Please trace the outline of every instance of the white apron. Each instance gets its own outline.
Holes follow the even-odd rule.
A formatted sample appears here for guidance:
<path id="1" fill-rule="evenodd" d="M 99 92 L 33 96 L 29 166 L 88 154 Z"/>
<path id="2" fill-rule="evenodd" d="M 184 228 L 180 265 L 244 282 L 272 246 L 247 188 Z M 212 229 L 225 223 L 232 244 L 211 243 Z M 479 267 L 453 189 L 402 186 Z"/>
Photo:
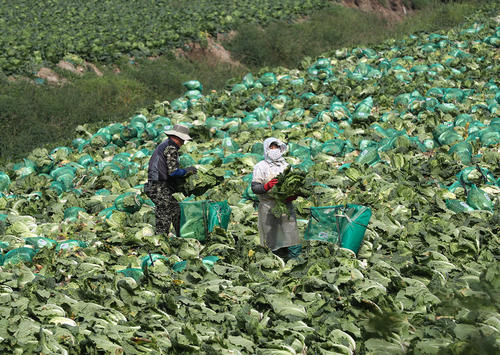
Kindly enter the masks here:
<path id="1" fill-rule="evenodd" d="M 287 203 L 290 214 L 290 218 L 286 213 L 279 218 L 276 218 L 271 210 L 275 206 L 275 201 L 265 193 L 257 195 L 259 197 L 258 218 L 258 226 L 261 245 L 269 247 L 273 251 L 285 247 L 293 246 L 299 244 L 299 238 L 295 211 L 291 202 Z M 269 159 L 265 159 L 255 165 L 253 173 L 253 182 L 265 184 L 285 170 L 288 165 L 283 159 L 277 162 L 270 161 Z M 269 145 L 272 141 L 279 141 L 276 139 L 267 139 L 264 142 L 264 154 L 266 158 Z M 280 142 L 284 147 L 285 151 L 287 146 Z"/>

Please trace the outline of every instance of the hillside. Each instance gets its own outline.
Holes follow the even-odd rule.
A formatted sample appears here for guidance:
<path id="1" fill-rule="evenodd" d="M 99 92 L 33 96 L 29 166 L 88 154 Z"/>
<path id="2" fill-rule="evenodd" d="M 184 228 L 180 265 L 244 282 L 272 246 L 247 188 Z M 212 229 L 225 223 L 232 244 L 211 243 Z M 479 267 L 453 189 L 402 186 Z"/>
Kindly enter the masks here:
<path id="1" fill-rule="evenodd" d="M 197 11 L 202 11 L 206 21 L 195 22 L 200 27 L 199 39 L 184 38 L 182 43 L 155 49 L 155 53 L 124 49 L 115 56 L 100 59 L 68 49 L 72 42 L 82 38 L 84 45 L 89 37 L 100 37 L 95 31 L 100 29 L 108 34 L 101 41 L 119 36 L 121 24 L 112 11 L 124 1 L 110 1 L 100 18 L 113 18 L 97 26 L 81 27 L 78 33 L 64 37 L 59 46 L 48 35 L 32 41 L 30 36 L 43 34 L 29 29 L 38 22 L 27 24 L 14 15 L 15 1 L 0 9 L 8 14 L 0 24 L 6 34 L 0 41 L 6 46 L 0 57 L 0 63 L 15 61 L 20 67 L 11 74 L 7 70 L 0 74 L 0 130 L 5 133 L 0 141 L 0 164 L 22 158 L 35 148 L 69 144 L 77 124 L 89 123 L 95 129 L 101 126 L 121 119 L 157 101 L 172 100 L 184 93 L 181 83 L 195 77 L 202 81 L 207 90 L 224 88 L 227 81 L 234 77 L 242 77 L 247 71 L 256 71 L 265 66 L 295 68 L 305 56 L 315 57 L 330 49 L 337 49 L 350 46 L 372 46 L 390 38 L 399 38 L 413 32 L 449 29 L 462 22 L 479 8 L 489 9 L 488 15 L 495 8 L 486 2 L 465 1 L 448 3 L 436 1 L 411 1 L 420 5 L 396 22 L 388 21 L 372 12 L 361 12 L 355 4 L 349 7 L 330 2 L 324 7 L 307 8 L 312 4 L 303 1 L 298 8 L 275 11 L 274 6 L 284 6 L 289 0 L 278 3 L 261 0 L 258 21 L 247 22 L 247 17 L 253 13 L 246 13 L 229 26 L 230 32 L 207 31 L 203 26 L 214 26 L 220 22 L 218 7 L 198 1 L 192 2 L 183 11 L 190 11 L 188 18 L 197 17 Z M 66 2 L 54 1 L 38 14 L 48 34 L 56 23 L 46 14 L 52 12 L 62 13 L 58 19 L 62 30 L 81 17 L 81 24 L 96 18 L 95 11 L 101 7 L 88 1 L 77 17 L 71 15 L 72 8 Z M 160 31 L 165 26 L 180 26 L 174 15 L 165 23 L 160 17 L 166 14 L 160 11 L 157 17 L 149 19 L 149 26 L 141 29 Z M 402 3 L 373 1 L 370 5 L 393 14 L 402 15 L 402 7 L 395 6 L 395 11 L 388 10 L 389 5 Z M 142 24 L 144 16 L 140 16 L 148 7 L 126 17 L 128 27 L 137 21 Z M 46 46 L 62 51 L 61 55 L 49 60 L 42 55 Z M 40 57 L 34 61 L 20 58 L 34 48 L 40 50 Z M 161 0 L 147 6 L 161 6 L 169 2 Z M 155 38 L 159 40 L 171 32 L 161 32 Z M 30 4 L 23 1 L 19 11 Z M 64 33 L 72 34 L 75 29 L 71 28 Z M 26 12 L 36 11 L 38 4 Z M 128 28 L 120 38 L 129 35 Z M 358 2 L 364 10 L 365 2 Z M 135 37 L 143 32 L 134 32 Z M 157 55 L 163 50 L 166 55 Z M 25 34 L 16 37 L 20 31 Z M 243 6 L 239 1 L 235 6 Z"/>
<path id="2" fill-rule="evenodd" d="M 33 150 L 24 160 L 5 166 L 0 176 L 0 352 L 52 353 L 315 354 L 420 354 L 492 354 L 500 351 L 500 263 L 500 172 L 499 65 L 500 23 L 479 11 L 462 26 L 436 33 L 417 33 L 371 47 L 341 48 L 318 58 L 305 58 L 298 68 L 265 68 L 230 83 L 226 90 L 208 92 L 197 80 L 185 82 L 186 94 L 174 100 L 159 102 L 135 115 L 96 130 L 80 124 L 70 146 Z M 148 160 L 157 144 L 165 138 L 164 131 L 178 122 L 190 126 L 194 141 L 182 147 L 181 164 L 199 166 L 198 180 L 209 184 L 222 175 L 223 181 L 200 196 L 177 196 L 186 203 L 204 200 L 227 201 L 232 210 L 229 229 L 215 228 L 206 240 L 187 239 L 154 235 L 152 202 L 143 194 Z M 288 142 L 287 160 L 296 168 L 306 172 L 313 187 L 312 197 L 296 199 L 304 251 L 300 259 L 286 262 L 260 246 L 254 204 L 248 186 L 254 164 L 262 159 L 262 140 L 271 135 Z M 362 205 L 373 211 L 359 252 L 320 239 L 322 235 L 310 232 L 309 207 L 336 206 L 343 224 L 355 218 L 344 205 Z"/>

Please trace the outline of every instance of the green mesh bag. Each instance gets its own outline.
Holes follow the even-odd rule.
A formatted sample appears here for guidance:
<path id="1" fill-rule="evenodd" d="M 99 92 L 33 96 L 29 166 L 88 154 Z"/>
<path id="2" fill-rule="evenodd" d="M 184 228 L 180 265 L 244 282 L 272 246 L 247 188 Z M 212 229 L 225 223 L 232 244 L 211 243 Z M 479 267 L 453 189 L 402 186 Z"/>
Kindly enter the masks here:
<path id="1" fill-rule="evenodd" d="M 471 164 L 472 162 L 472 146 L 467 142 L 463 141 L 454 145 L 449 149 L 449 153 L 452 154 L 456 154 L 462 163 L 467 164 Z"/>
<path id="2" fill-rule="evenodd" d="M 78 159 L 78 163 L 83 166 L 86 167 L 90 165 L 95 163 L 94 159 L 89 155 L 87 154 L 85 154 Z"/>
<path id="3" fill-rule="evenodd" d="M 70 166 L 66 165 L 62 167 L 60 167 L 55 169 L 50 172 L 50 176 L 55 180 L 64 175 L 73 175 L 73 177 L 75 173 L 75 169 Z"/>
<path id="4" fill-rule="evenodd" d="M 7 191 L 9 187 L 11 182 L 9 177 L 6 173 L 2 172 L 0 172 L 0 191 Z"/>
<path id="5" fill-rule="evenodd" d="M 237 161 L 241 160 L 244 156 L 244 154 L 240 153 L 234 153 L 227 155 L 222 161 L 223 164 L 227 164 L 233 162 L 233 161 Z"/>
<path id="6" fill-rule="evenodd" d="M 111 136 L 109 133 L 103 132 L 98 132 L 91 137 L 90 142 L 90 146 L 98 148 L 107 146 L 111 141 Z"/>
<path id="7" fill-rule="evenodd" d="M 10 251 L 4 255 L 3 264 L 4 265 L 13 264 L 17 264 L 21 262 L 26 263 L 32 262 L 32 260 L 36 252 L 34 249 L 26 247 L 22 247 L 20 248 L 14 249 Z"/>
<path id="8" fill-rule="evenodd" d="M 245 124 L 249 130 L 254 130 L 262 128 L 268 128 L 269 126 L 268 121 L 267 121 L 259 120 L 261 121 L 250 122 L 252 121 L 245 123 Z"/>
<path id="9" fill-rule="evenodd" d="M 351 114 L 347 107 L 345 106 L 341 103 L 332 103 L 330 107 L 330 110 L 335 118 L 338 120 L 347 120 L 350 118 Z"/>
<path id="10" fill-rule="evenodd" d="M 24 158 L 22 163 L 19 163 L 15 164 L 13 168 L 16 173 L 17 176 L 21 178 L 25 177 L 35 172 L 36 168 L 36 164 L 32 161 L 29 159 Z"/>
<path id="11" fill-rule="evenodd" d="M 180 203 L 181 210 L 180 231 L 180 238 L 193 238 L 203 242 L 206 238 L 206 232 L 208 229 L 208 201 L 185 201 Z"/>
<path id="12" fill-rule="evenodd" d="M 290 143 L 289 146 L 290 155 L 299 159 L 302 161 L 309 160 L 311 159 L 311 152 L 309 147 L 298 145 L 299 144 Z"/>
<path id="13" fill-rule="evenodd" d="M 73 140 L 72 140 L 71 144 L 73 147 L 74 148 L 78 148 L 83 144 L 87 143 L 88 141 L 82 138 L 77 138 Z"/>
<path id="14" fill-rule="evenodd" d="M 476 185 L 472 185 L 471 189 L 468 191 L 467 198 L 467 204 L 476 210 L 487 210 L 493 212 L 494 208 L 493 202 L 485 191 L 478 189 Z"/>
<path id="15" fill-rule="evenodd" d="M 153 127 L 158 131 L 164 130 L 165 128 L 165 126 L 167 126 L 171 125 L 171 121 L 169 118 L 162 116 L 158 116 L 153 123 Z"/>
<path id="16" fill-rule="evenodd" d="M 60 242 L 57 244 L 56 251 L 67 250 L 74 250 L 80 248 L 85 248 L 88 246 L 85 242 L 77 240 L 65 240 L 67 241 Z"/>
<path id="17" fill-rule="evenodd" d="M 255 202 L 259 202 L 258 196 L 252 191 L 251 186 L 251 181 L 243 193 L 242 197 L 246 200 Z"/>
<path id="18" fill-rule="evenodd" d="M 454 125 L 457 126 L 465 127 L 467 123 L 473 122 L 474 120 L 474 119 L 471 115 L 467 114 L 460 114 L 455 118 L 454 123 Z"/>
<path id="19" fill-rule="evenodd" d="M 56 241 L 48 238 L 42 237 L 28 237 L 24 239 L 26 244 L 33 246 L 36 250 L 37 250 L 41 249 L 45 247 L 51 248 L 51 247 L 56 245 L 57 243 Z"/>
<path id="20" fill-rule="evenodd" d="M 195 165 L 196 163 L 196 161 L 188 154 L 183 154 L 179 156 L 179 163 L 181 168 L 184 168 Z"/>
<path id="21" fill-rule="evenodd" d="M 483 168 L 478 165 L 475 166 L 469 167 L 462 170 L 456 175 L 458 180 L 465 184 L 467 184 L 471 186 L 475 184 L 481 184 L 483 183 L 491 185 L 496 185 L 496 178 L 494 174 L 487 169 Z"/>
<path id="22" fill-rule="evenodd" d="M 268 86 L 272 85 L 277 84 L 277 79 L 275 74 L 270 72 L 266 73 L 264 73 L 259 79 L 259 80 L 264 86 Z"/>
<path id="23" fill-rule="evenodd" d="M 438 141 L 440 145 L 450 145 L 456 142 L 462 141 L 463 137 L 458 133 L 452 129 L 449 129 L 440 134 L 437 138 L 437 142 Z"/>
<path id="24" fill-rule="evenodd" d="M 98 217 L 101 217 L 107 219 L 111 217 L 114 211 L 116 211 L 116 210 L 115 206 L 114 206 L 103 209 L 101 212 L 98 213 Z"/>
<path id="25" fill-rule="evenodd" d="M 465 97 L 465 93 L 463 90 L 456 88 L 449 88 L 444 90 L 444 94 L 443 101 L 449 103 L 457 102 L 461 102 L 463 101 Z"/>
<path id="26" fill-rule="evenodd" d="M 255 80 L 252 74 L 253 73 L 247 73 L 243 78 L 243 84 L 248 88 L 252 88 L 255 84 Z"/>
<path id="27" fill-rule="evenodd" d="M 222 139 L 222 149 L 226 152 L 233 152 L 233 153 L 238 151 L 239 147 L 229 136 L 227 136 Z"/>
<path id="28" fill-rule="evenodd" d="M 325 142 L 321 147 L 321 152 L 322 152 L 329 155 L 336 156 L 342 156 L 344 153 L 344 149 L 346 145 L 346 142 L 340 139 L 335 139 Z"/>
<path id="29" fill-rule="evenodd" d="M 456 105 L 452 103 L 442 103 L 444 104 L 440 104 L 436 105 L 436 108 L 440 111 L 444 113 L 455 113 L 459 110 L 458 109 Z"/>
<path id="30" fill-rule="evenodd" d="M 50 184 L 49 188 L 57 193 L 57 195 L 61 195 L 65 190 L 64 186 L 60 182 L 54 181 Z"/>
<path id="31" fill-rule="evenodd" d="M 124 275 L 126 277 L 130 277 L 134 279 L 137 282 L 141 281 L 141 280 L 144 276 L 143 270 L 139 268 L 128 268 L 126 269 L 117 271 L 117 273 Z"/>
<path id="32" fill-rule="evenodd" d="M 67 191 L 73 187 L 73 181 L 75 177 L 73 174 L 65 174 L 60 176 L 55 180 L 61 184 L 65 192 L 66 191 Z"/>
<path id="33" fill-rule="evenodd" d="M 500 37 L 494 36 L 489 36 L 484 39 L 484 42 L 490 45 L 497 47 L 497 48 L 500 47 Z"/>
<path id="34" fill-rule="evenodd" d="M 171 106 L 172 110 L 182 112 L 187 110 L 188 108 L 187 101 L 183 99 L 176 99 L 171 102 Z"/>
<path id="35" fill-rule="evenodd" d="M 203 87 L 201 83 L 197 80 L 189 80 L 191 81 L 184 82 L 182 85 L 188 90 L 197 90 L 202 91 L 203 89 Z"/>
<path id="36" fill-rule="evenodd" d="M 141 258 L 141 269 L 143 270 L 147 268 L 147 267 L 154 266 L 155 262 L 158 260 L 163 260 L 167 261 L 169 259 L 165 256 L 160 254 L 148 254 Z"/>
<path id="37" fill-rule="evenodd" d="M 370 208 L 358 205 L 348 204 L 347 205 L 312 207 L 310 210 L 310 217 L 304 238 L 306 240 L 314 240 L 325 241 L 337 244 L 344 248 L 350 249 L 357 254 L 360 247 L 368 224 L 372 213 Z"/>
<path id="38" fill-rule="evenodd" d="M 86 212 L 83 208 L 77 207 L 69 207 L 64 210 L 64 219 L 70 222 L 74 222 L 78 220 L 80 211 L 81 212 Z"/>
<path id="39" fill-rule="evenodd" d="M 292 123 L 289 121 L 280 121 L 272 125 L 272 129 L 275 130 L 284 130 L 292 127 Z"/>
<path id="40" fill-rule="evenodd" d="M 204 265 L 210 272 L 212 268 L 217 261 L 220 260 L 219 257 L 215 256 L 207 256 L 202 259 L 203 266 Z"/>
<path id="41" fill-rule="evenodd" d="M 203 157 L 198 160 L 198 164 L 202 165 L 206 165 L 210 164 L 218 158 L 219 157 L 213 156 L 207 156 Z"/>
<path id="42" fill-rule="evenodd" d="M 122 212 L 133 213 L 137 212 L 141 208 L 145 201 L 140 197 L 140 195 L 134 192 L 128 192 L 118 196 L 115 200 L 114 204 L 117 210 Z"/>
<path id="43" fill-rule="evenodd" d="M 231 209 L 227 201 L 219 202 L 210 202 L 208 212 L 208 231 L 212 232 L 216 226 L 220 227 L 227 230 L 230 218 L 231 213 Z"/>
<path id="44" fill-rule="evenodd" d="M 111 135 L 118 134 L 120 133 L 124 126 L 120 123 L 114 123 L 107 126 L 107 127 Z"/>
<path id="45" fill-rule="evenodd" d="M 239 83 L 232 86 L 231 93 L 235 94 L 236 93 L 245 91 L 249 88 L 244 84 Z"/>
<path id="46" fill-rule="evenodd" d="M 456 213 L 462 213 L 474 211 L 474 209 L 466 203 L 465 202 L 454 199 L 447 199 L 446 201 L 445 199 L 446 206 L 447 208 Z"/>
<path id="47" fill-rule="evenodd" d="M 500 144 L 500 132 L 494 131 L 490 129 L 486 129 L 481 132 L 480 139 L 481 145 L 485 147 L 493 146 L 499 144 Z"/>
<path id="48" fill-rule="evenodd" d="M 251 148 L 251 153 L 258 154 L 262 155 L 264 151 L 262 142 L 261 144 L 259 141 L 258 143 L 254 143 Z"/>
<path id="49" fill-rule="evenodd" d="M 198 99 L 202 97 L 202 96 L 201 92 L 198 90 L 189 90 L 183 95 L 186 96 L 189 100 Z"/>
<path id="50" fill-rule="evenodd" d="M 123 128 L 120 133 L 120 137 L 123 141 L 127 141 L 132 139 L 133 138 L 137 137 L 139 133 L 136 127 L 131 125 L 128 125 Z"/>
<path id="51" fill-rule="evenodd" d="M 184 261 L 180 261 L 173 264 L 172 269 L 175 272 L 181 272 L 185 269 L 187 265 L 187 261 L 185 259 Z"/>
<path id="52" fill-rule="evenodd" d="M 372 96 L 368 97 L 362 101 L 357 105 L 353 114 L 353 118 L 358 120 L 360 121 L 368 119 L 371 114 L 371 111 L 373 107 L 373 101 Z"/>
<path id="53" fill-rule="evenodd" d="M 372 165 L 376 163 L 380 160 L 380 156 L 379 156 L 377 147 L 372 146 L 363 150 L 356 159 L 356 162 L 362 164 Z"/>
<path id="54" fill-rule="evenodd" d="M 144 115 L 140 114 L 138 114 L 131 119 L 130 124 L 133 125 L 138 125 L 142 126 L 143 129 L 147 122 L 147 118 Z"/>
<path id="55" fill-rule="evenodd" d="M 184 201 L 180 203 L 181 210 L 180 235 L 181 238 L 193 238 L 202 241 L 206 240 L 209 234 L 217 226 L 227 229 L 230 218 L 231 209 L 226 201 L 219 202 L 205 201 Z"/>
<path id="56" fill-rule="evenodd" d="M 285 120 L 287 120 L 293 122 L 300 122 L 302 119 L 305 113 L 305 111 L 304 109 L 299 107 L 300 108 L 294 108 L 288 111 L 285 116 Z"/>

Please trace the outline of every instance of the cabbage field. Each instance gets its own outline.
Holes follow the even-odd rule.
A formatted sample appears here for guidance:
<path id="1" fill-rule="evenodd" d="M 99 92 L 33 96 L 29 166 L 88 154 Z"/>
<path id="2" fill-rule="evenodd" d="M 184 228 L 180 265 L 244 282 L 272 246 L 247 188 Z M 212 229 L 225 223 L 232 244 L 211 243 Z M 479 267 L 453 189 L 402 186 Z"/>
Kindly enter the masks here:
<path id="1" fill-rule="evenodd" d="M 445 32 L 416 34 L 368 48 L 344 48 L 315 59 L 305 58 L 298 69 L 267 68 L 228 83 L 227 90 L 207 93 L 196 79 L 185 83 L 186 95 L 170 102 L 161 102 L 129 118 L 94 131 L 80 125 L 70 146 L 35 150 L 23 160 L 0 168 L 0 353 L 223 354 L 491 354 L 500 352 L 500 51 L 500 25 L 498 19 L 490 19 L 479 13 L 464 25 Z M 286 262 L 259 245 L 254 197 L 248 188 L 254 164 L 262 159 L 262 141 L 272 135 L 290 144 L 286 159 L 296 168 L 306 172 L 314 194 L 295 200 L 302 236 L 308 222 L 310 207 L 355 204 L 369 207 L 373 213 L 358 254 L 329 242 L 304 241 L 301 258 Z M 180 193 L 178 199 L 228 201 L 232 211 L 228 229 L 215 228 L 205 241 L 155 235 L 153 205 L 143 192 L 149 158 L 157 144 L 165 139 L 164 131 L 177 123 L 189 125 L 194 141 L 182 146 L 181 166 L 197 165 L 199 173 L 188 181 L 189 191 L 206 191 L 198 197 Z"/>
<path id="2" fill-rule="evenodd" d="M 0 70 L 7 74 L 21 72 L 30 74 L 33 67 L 47 63 L 55 63 L 64 58 L 70 61 L 80 57 L 87 60 L 103 62 L 116 62 L 122 55 L 143 56 L 154 56 L 195 41 L 206 40 L 206 34 L 216 35 L 221 32 L 227 32 L 243 22 L 254 22 L 264 25 L 276 20 L 292 20 L 319 10 L 331 3 L 325 0 L 241 0 L 222 1 L 198 0 L 185 1 L 163 0 L 148 1 L 108 0 L 46 0 L 42 1 L 22 0 L 4 2 L 0 8 Z"/>

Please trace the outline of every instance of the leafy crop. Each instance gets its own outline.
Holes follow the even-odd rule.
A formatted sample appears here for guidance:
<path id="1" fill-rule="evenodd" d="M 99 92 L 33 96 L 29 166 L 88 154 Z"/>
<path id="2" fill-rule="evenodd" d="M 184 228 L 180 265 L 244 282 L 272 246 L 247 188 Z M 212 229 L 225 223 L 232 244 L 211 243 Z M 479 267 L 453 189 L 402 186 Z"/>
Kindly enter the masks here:
<path id="1" fill-rule="evenodd" d="M 200 167 L 196 175 L 188 177 L 186 181 L 181 188 L 185 195 L 190 196 L 188 195 L 200 196 L 212 188 L 218 185 L 224 180 L 224 176 L 226 173 L 224 169 L 220 167 L 222 160 L 219 158 L 212 162 L 209 168 Z"/>
<path id="2" fill-rule="evenodd" d="M 131 2 L 126 0 L 86 1 L 76 1 L 51 0 L 47 1 L 9 1 L 0 6 L 0 71 L 11 73 L 20 71 L 30 73 L 36 66 L 46 62 L 56 63 L 63 58 L 76 64 L 83 59 L 102 62 L 116 62 L 122 55 L 139 56 L 153 56 L 165 53 L 169 50 L 196 41 L 206 40 L 206 35 L 229 31 L 239 23 L 250 22 L 265 24 L 275 20 L 289 20 L 322 8 L 327 5 L 329 1 L 319 0 L 280 0 L 275 1 L 263 0 L 222 2 L 202 0 L 182 1 L 162 0 L 145 2 Z"/>
<path id="3" fill-rule="evenodd" d="M 292 197 L 298 197 L 300 196 L 306 198 L 310 197 L 311 192 L 307 183 L 309 183 L 306 178 L 307 174 L 303 171 L 297 170 L 292 170 L 290 166 L 289 166 L 275 178 L 278 180 L 277 184 L 267 193 L 276 201 L 276 205 L 272 209 L 273 214 L 278 218 L 283 214 L 288 214 L 289 210 L 286 205 L 286 199 Z"/>
<path id="4" fill-rule="evenodd" d="M 500 247 L 500 165 L 499 84 L 498 23 L 479 12 L 466 24 L 446 32 L 416 34 L 372 48 L 343 48 L 316 60 L 306 58 L 299 69 L 269 68 L 229 83 L 226 90 L 207 95 L 190 93 L 171 102 L 162 102 L 121 123 L 111 124 L 94 133 L 80 125 L 71 147 L 35 151 L 20 162 L 6 166 L 1 174 L 0 217 L 0 352 L 75 353 L 271 353 L 363 354 L 367 353 L 490 354 L 499 352 L 500 310 L 500 265 L 497 258 Z M 357 254 L 333 244 L 319 241 L 306 242 L 300 259 L 286 262 L 260 245 L 254 204 L 242 198 L 247 190 L 254 164 L 263 159 L 262 140 L 271 135 L 289 144 L 288 163 L 314 180 L 311 197 L 295 200 L 301 233 L 310 207 L 355 204 L 369 207 L 373 211 L 362 246 Z M 228 201 L 233 214 L 227 231 L 216 227 L 206 242 L 155 235 L 153 205 L 141 191 L 147 179 L 147 162 L 157 144 L 166 138 L 163 132 L 179 122 L 190 126 L 194 140 L 181 147 L 181 160 L 219 176 L 224 169 L 224 180 L 193 200 Z"/>

